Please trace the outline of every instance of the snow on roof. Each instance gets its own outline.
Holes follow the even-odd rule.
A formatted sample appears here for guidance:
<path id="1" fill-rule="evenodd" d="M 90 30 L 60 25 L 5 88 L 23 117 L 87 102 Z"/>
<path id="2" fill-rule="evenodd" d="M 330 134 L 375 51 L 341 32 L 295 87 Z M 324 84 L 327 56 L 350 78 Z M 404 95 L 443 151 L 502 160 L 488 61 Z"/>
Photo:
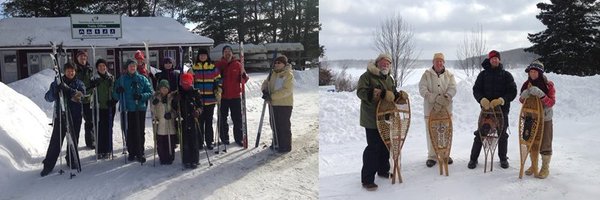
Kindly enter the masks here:
<path id="1" fill-rule="evenodd" d="M 175 46 L 179 45 L 210 46 L 215 42 L 212 39 L 192 33 L 181 24 L 174 19 L 166 17 L 132 17 L 122 16 L 122 38 L 116 39 L 72 39 L 70 25 L 70 17 L 38 18 L 8 18 L 0 20 L 0 48 L 13 47 L 49 47 L 49 42 L 54 41 L 59 43 L 62 41 L 66 47 L 88 47 L 92 45 L 100 47 L 143 47 L 144 40 L 151 46 Z"/>

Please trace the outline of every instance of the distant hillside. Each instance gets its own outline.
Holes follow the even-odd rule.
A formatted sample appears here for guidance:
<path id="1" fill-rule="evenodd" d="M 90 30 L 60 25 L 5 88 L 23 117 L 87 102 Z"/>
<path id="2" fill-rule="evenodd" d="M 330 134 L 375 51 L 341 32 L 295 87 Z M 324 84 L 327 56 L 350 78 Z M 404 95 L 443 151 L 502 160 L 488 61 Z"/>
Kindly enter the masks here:
<path id="1" fill-rule="evenodd" d="M 532 61 L 540 57 L 538 55 L 524 51 L 524 47 L 505 51 L 500 51 L 502 62 L 506 68 L 519 68 L 524 67 Z M 348 65 L 348 68 L 366 68 L 367 64 L 370 60 L 343 59 L 341 60 L 330 60 L 322 61 L 322 65 L 327 67 L 336 68 L 341 68 Z M 427 67 L 432 65 L 432 60 L 418 60 L 414 63 L 414 67 L 417 68 Z M 457 60 L 446 60 L 446 66 L 452 68 L 457 68 Z"/>

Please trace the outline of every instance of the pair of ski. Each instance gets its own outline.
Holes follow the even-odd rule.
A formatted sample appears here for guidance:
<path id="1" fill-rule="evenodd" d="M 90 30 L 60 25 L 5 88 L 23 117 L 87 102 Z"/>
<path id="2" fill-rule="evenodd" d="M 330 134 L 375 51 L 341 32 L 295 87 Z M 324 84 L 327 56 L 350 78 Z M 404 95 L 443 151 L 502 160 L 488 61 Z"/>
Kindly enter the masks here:
<path id="1" fill-rule="evenodd" d="M 58 118 L 59 122 L 53 121 L 52 125 L 55 126 L 58 124 L 60 137 L 59 142 L 59 147 L 62 147 L 62 142 L 63 138 L 62 134 L 64 129 L 67 143 L 67 150 L 70 172 L 70 178 L 72 179 L 75 175 L 72 165 L 74 166 L 77 173 L 81 173 L 81 165 L 77 147 L 74 142 L 73 137 L 74 126 L 71 114 L 68 105 L 68 98 L 60 86 L 64 81 L 61 66 L 65 63 L 61 63 L 59 59 L 62 58 L 66 63 L 68 59 L 66 51 L 63 47 L 62 43 L 58 45 L 52 42 L 49 42 L 52 48 L 52 52 L 50 55 L 53 61 L 56 74 L 55 80 L 58 91 L 58 101 L 55 101 L 55 106 L 53 120 Z M 59 156 L 60 163 L 62 166 L 62 156 Z M 60 169 L 59 174 L 63 174 L 64 170 Z M 58 107 L 58 114 L 56 107 Z M 64 123 L 65 127 L 62 127 Z"/>

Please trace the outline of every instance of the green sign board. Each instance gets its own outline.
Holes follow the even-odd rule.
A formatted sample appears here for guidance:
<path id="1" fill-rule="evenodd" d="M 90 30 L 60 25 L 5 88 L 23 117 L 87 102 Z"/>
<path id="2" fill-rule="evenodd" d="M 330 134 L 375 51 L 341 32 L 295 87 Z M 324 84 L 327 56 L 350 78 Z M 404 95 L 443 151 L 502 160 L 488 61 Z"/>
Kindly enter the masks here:
<path id="1" fill-rule="evenodd" d="M 95 14 L 71 14 L 71 21 L 72 39 L 100 39 L 113 38 L 115 39 L 122 38 L 122 30 L 121 15 Z"/>

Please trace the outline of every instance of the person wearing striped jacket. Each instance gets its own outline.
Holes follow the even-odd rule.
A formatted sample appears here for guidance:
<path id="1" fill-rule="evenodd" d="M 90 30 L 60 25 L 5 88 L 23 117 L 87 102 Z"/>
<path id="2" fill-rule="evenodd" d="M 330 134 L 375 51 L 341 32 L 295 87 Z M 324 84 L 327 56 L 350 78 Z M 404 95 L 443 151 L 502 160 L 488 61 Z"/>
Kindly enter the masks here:
<path id="1" fill-rule="evenodd" d="M 212 62 L 206 49 L 200 48 L 197 53 L 194 64 L 188 71 L 188 73 L 192 73 L 194 77 L 194 87 L 199 92 L 203 103 L 202 108 L 203 111 L 200 117 L 200 128 L 201 136 L 199 137 L 199 144 L 203 144 L 206 142 L 206 146 L 209 150 L 213 150 L 214 133 L 212 125 L 215 105 L 220 103 L 222 88 L 220 71 L 215 66 Z M 200 145 L 201 150 L 204 146 Z"/>

